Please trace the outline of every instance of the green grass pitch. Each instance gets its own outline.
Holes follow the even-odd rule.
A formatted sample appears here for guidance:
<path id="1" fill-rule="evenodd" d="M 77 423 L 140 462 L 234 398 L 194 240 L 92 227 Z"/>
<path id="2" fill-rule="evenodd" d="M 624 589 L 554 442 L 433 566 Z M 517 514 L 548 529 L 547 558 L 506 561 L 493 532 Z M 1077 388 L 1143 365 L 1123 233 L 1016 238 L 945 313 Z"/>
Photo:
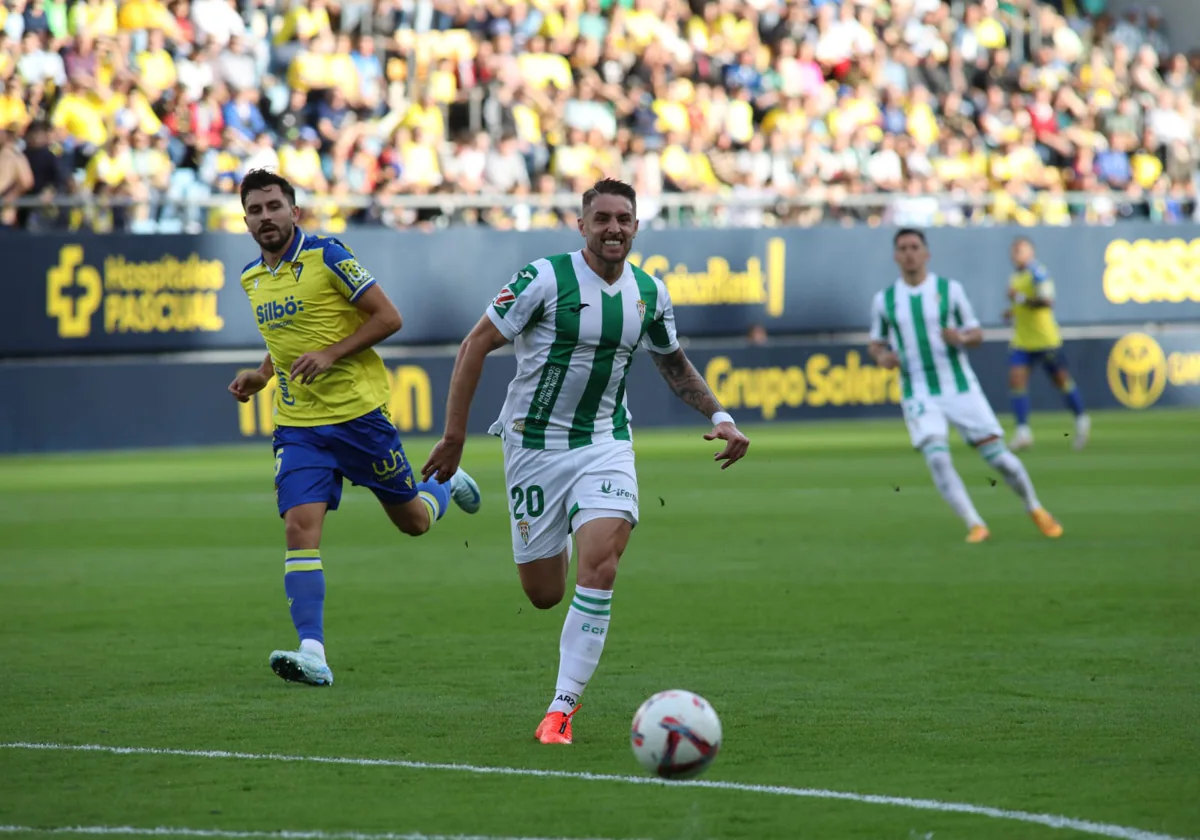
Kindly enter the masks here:
<path id="1" fill-rule="evenodd" d="M 338 684 L 325 691 L 286 685 L 268 671 L 268 652 L 295 644 L 282 587 L 282 527 L 274 512 L 270 447 L 0 459 L 0 740 L 347 757 L 639 775 L 627 742 L 631 712 L 653 691 L 680 686 L 706 695 L 723 718 L 725 746 L 705 779 L 927 799 L 1065 816 L 1183 837 L 1200 836 L 1200 453 L 1196 412 L 1098 414 L 1091 449 L 1071 452 L 1067 416 L 1035 416 L 1038 446 L 1024 456 L 1045 504 L 1067 528 L 1061 541 L 1042 539 L 1008 488 L 958 443 L 954 460 L 994 534 L 991 544 L 966 546 L 963 528 L 938 498 L 899 421 L 748 427 L 753 443 L 749 459 L 726 472 L 717 471 L 700 430 L 637 432 L 642 520 L 621 565 L 605 657 L 576 718 L 576 744 L 545 748 L 531 739 L 553 687 L 563 609 L 540 613 L 524 602 L 510 556 L 499 443 L 472 439 L 465 462 L 484 488 L 486 508 L 474 518 L 455 510 L 419 541 L 395 533 L 366 491 L 350 488 L 324 533 L 327 645 Z M 176 826 L 239 831 L 309 830 L 564 838 L 1046 838 L 1084 835 L 986 816 L 752 792 L 411 768 L 4 749 L 0 749 L 0 826 Z M 422 463 L 431 440 L 406 440 L 411 460 Z"/>

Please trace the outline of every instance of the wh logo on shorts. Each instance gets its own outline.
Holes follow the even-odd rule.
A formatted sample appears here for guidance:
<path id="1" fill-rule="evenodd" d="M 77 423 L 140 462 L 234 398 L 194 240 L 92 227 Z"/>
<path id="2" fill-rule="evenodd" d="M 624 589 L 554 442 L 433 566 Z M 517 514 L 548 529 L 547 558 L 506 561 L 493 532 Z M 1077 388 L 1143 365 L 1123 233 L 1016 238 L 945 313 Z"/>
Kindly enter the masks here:
<path id="1" fill-rule="evenodd" d="M 517 524 L 518 530 L 524 544 L 527 546 L 529 542 L 530 534 L 530 525 L 528 521 L 522 518 Z"/>
<path id="2" fill-rule="evenodd" d="M 378 481 L 387 481 L 395 477 L 404 470 L 407 464 L 403 455 L 400 451 L 394 450 L 389 450 L 389 458 L 376 462 L 372 462 L 372 469 Z"/>

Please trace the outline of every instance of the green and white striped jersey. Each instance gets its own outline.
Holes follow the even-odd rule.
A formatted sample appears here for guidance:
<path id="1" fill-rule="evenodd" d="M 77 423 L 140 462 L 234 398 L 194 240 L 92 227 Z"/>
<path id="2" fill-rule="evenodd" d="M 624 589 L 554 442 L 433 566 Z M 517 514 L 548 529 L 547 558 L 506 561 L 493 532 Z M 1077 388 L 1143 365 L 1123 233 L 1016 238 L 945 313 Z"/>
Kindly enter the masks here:
<path id="1" fill-rule="evenodd" d="M 656 353 L 665 354 L 678 350 L 673 311 L 665 284 L 628 263 L 621 278 L 610 286 L 587 265 L 581 251 L 536 260 L 513 276 L 485 312 L 503 335 L 514 343 L 518 367 L 500 415 L 489 431 L 508 442 L 530 449 L 572 449 L 607 440 L 630 440 L 630 416 L 625 397 L 625 378 L 639 343 Z"/>
<path id="2" fill-rule="evenodd" d="M 942 328 L 970 329 L 980 325 L 960 283 L 929 273 L 922 283 L 913 288 L 900 279 L 874 296 L 870 334 L 871 341 L 887 341 L 899 357 L 903 398 L 934 396 L 979 390 L 979 383 L 964 351 L 946 344 L 942 337 Z"/>

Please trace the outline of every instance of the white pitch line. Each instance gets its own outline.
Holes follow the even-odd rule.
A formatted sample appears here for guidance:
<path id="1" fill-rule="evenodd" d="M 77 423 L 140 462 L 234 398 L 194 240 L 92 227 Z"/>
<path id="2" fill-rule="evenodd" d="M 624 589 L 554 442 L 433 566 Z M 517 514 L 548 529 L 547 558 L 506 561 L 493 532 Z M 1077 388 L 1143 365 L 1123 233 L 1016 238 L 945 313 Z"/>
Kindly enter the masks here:
<path id="1" fill-rule="evenodd" d="M 168 827 L 145 828 L 126 826 L 74 826 L 45 828 L 32 826 L 0 825 L 0 833 L 30 833 L 170 837 L 227 838 L 263 840 L 574 840 L 566 838 L 502 837 L 487 835 L 432 835 L 417 833 L 374 833 L 306 831 L 241 831 Z M 577 840 L 602 840 L 599 838 L 580 838 Z"/>
<path id="2" fill-rule="evenodd" d="M 957 813 L 1040 825 L 1122 840 L 1190 840 L 1186 838 L 1129 827 L 1061 816 L 1003 809 L 963 803 L 807 788 L 799 788 L 707 780 L 669 781 L 654 777 L 440 763 L 402 760 L 244 753 L 219 750 L 194 750 L 14 742 L 0 744 L 0 749 L 94 752 L 118 755 L 157 755 L 199 758 L 251 760 L 450 771 L 475 774 L 565 779 L 684 788 L 698 788 L 874 804 L 945 813 Z"/>

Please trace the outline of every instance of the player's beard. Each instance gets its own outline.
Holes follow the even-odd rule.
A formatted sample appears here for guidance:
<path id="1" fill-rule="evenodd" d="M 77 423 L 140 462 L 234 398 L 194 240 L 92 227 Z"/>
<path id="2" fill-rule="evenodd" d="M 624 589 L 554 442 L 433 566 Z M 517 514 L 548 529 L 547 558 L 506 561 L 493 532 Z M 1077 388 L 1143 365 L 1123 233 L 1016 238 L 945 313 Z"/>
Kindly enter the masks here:
<path id="1" fill-rule="evenodd" d="M 621 245 L 617 247 L 605 246 L 605 236 L 595 238 L 589 245 L 589 248 L 597 259 L 603 264 L 611 266 L 619 266 L 625 261 L 632 247 L 632 241 L 621 236 Z"/>
<path id="2" fill-rule="evenodd" d="M 254 235 L 256 242 L 265 253 L 276 253 L 282 251 L 291 240 L 294 230 L 294 225 L 289 221 L 281 226 L 273 226 L 264 232 L 261 225 Z"/>

